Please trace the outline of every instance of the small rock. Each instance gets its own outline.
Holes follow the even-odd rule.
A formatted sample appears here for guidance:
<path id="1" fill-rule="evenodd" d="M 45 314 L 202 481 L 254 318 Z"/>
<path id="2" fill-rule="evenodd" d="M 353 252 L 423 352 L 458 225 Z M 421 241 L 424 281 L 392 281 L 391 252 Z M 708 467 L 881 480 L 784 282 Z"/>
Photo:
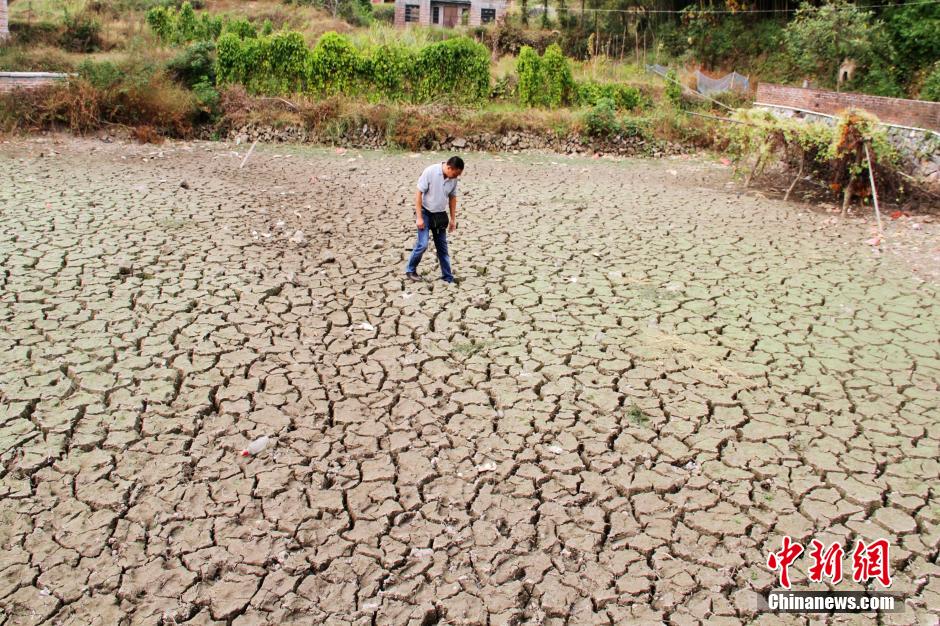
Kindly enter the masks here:
<path id="1" fill-rule="evenodd" d="M 191 188 L 189 183 L 185 180 L 180 183 L 180 187 L 187 190 Z"/>
<path id="2" fill-rule="evenodd" d="M 457 137 L 459 138 L 454 139 L 451 145 L 455 148 L 461 149 L 466 147 L 467 143 L 466 139 L 461 137 Z"/>
<path id="3" fill-rule="evenodd" d="M 300 230 L 296 230 L 291 237 L 290 241 L 296 244 L 301 245 L 306 243 L 306 238 L 304 233 Z"/>
<path id="4" fill-rule="evenodd" d="M 336 261 L 336 256 L 332 251 L 328 250 L 324 250 L 320 256 L 320 263 L 332 263 Z"/>

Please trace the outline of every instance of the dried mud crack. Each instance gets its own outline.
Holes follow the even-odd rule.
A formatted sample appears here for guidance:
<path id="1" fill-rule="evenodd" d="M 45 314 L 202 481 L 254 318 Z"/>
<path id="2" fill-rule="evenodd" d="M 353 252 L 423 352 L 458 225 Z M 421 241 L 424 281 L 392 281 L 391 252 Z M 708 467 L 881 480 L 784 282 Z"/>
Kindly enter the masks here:
<path id="1" fill-rule="evenodd" d="M 863 222 L 827 219 L 740 190 L 722 167 L 700 160 L 612 162 L 541 155 L 471 157 L 462 187 L 459 230 L 450 243 L 458 285 L 407 282 L 402 271 L 412 238 L 413 184 L 422 167 L 440 156 L 259 146 L 242 170 L 243 147 L 213 142 L 140 146 L 61 138 L 0 144 L 0 261 L 0 624 L 680 624 L 807 623 L 804 617 L 756 613 L 755 595 L 776 586 L 764 562 L 784 534 L 803 542 L 888 538 L 895 591 L 909 600 L 905 614 L 820 618 L 833 623 L 935 624 L 940 602 L 940 453 L 940 298 L 929 269 L 936 264 L 938 233 L 926 224 L 917 250 L 904 257 L 871 255 Z M 274 444 L 255 458 L 239 456 L 248 440 L 269 435 Z M 802 567 L 790 571 L 798 588 L 812 588 Z M 437 261 L 428 253 L 421 270 L 434 278 Z"/>

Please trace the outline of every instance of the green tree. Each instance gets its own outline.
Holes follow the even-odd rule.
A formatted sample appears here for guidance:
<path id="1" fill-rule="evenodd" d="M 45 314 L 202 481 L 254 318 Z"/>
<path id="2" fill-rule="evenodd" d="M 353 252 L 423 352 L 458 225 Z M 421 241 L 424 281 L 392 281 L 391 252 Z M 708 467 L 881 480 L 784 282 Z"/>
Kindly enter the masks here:
<path id="1" fill-rule="evenodd" d="M 892 57 L 890 41 L 881 22 L 872 19 L 872 14 L 844 0 L 837 0 L 817 8 L 804 3 L 785 30 L 784 35 L 788 51 L 795 65 L 804 72 L 831 86 L 836 82 L 838 69 L 845 58 L 856 62 L 862 74 L 875 68 L 884 68 Z"/>
<path id="2" fill-rule="evenodd" d="M 914 72 L 940 59 L 940 4 L 911 4 L 888 9 L 885 13 L 885 25 L 895 51 L 898 65 L 903 71 L 905 80 L 909 79 Z"/>

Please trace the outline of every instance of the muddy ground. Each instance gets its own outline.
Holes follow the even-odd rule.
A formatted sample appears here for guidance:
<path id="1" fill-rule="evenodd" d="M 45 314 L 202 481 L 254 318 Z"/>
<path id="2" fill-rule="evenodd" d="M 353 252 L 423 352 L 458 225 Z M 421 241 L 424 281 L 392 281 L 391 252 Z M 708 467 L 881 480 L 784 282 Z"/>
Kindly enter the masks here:
<path id="1" fill-rule="evenodd" d="M 259 145 L 241 170 L 246 145 L 182 142 L 157 147 L 57 137 L 0 143 L 0 401 L 0 624 L 440 624 L 806 623 L 806 617 L 756 613 L 756 594 L 778 586 L 765 561 L 786 534 L 802 543 L 889 539 L 893 591 L 909 598 L 905 614 L 830 618 L 833 622 L 935 624 L 940 602 L 938 465 L 940 353 L 940 239 L 935 223 L 888 219 L 889 242 L 881 255 L 868 246 L 871 220 L 846 219 L 743 191 L 726 167 L 704 158 L 651 161 L 578 159 L 552 155 L 469 155 L 451 253 L 459 285 L 441 284 L 432 251 L 421 265 L 427 283 L 406 283 L 402 272 L 413 238 L 413 183 L 424 166 L 444 156 Z M 239 456 L 248 441 L 269 434 L 273 444 L 255 458 Z M 791 568 L 795 589 L 807 589 L 808 558 Z M 859 589 L 848 554 L 840 590 Z"/>

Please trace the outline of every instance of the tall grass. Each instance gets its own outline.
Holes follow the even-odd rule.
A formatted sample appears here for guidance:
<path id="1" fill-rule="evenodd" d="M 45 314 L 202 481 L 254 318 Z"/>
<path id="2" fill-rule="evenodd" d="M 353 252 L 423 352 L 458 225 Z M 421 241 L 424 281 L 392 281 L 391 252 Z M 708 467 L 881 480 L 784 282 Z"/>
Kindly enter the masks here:
<path id="1" fill-rule="evenodd" d="M 385 24 L 373 24 L 367 29 L 358 30 L 347 34 L 354 46 L 362 50 L 377 46 L 396 44 L 417 49 L 462 34 L 453 29 L 421 27 L 398 28 Z"/>

